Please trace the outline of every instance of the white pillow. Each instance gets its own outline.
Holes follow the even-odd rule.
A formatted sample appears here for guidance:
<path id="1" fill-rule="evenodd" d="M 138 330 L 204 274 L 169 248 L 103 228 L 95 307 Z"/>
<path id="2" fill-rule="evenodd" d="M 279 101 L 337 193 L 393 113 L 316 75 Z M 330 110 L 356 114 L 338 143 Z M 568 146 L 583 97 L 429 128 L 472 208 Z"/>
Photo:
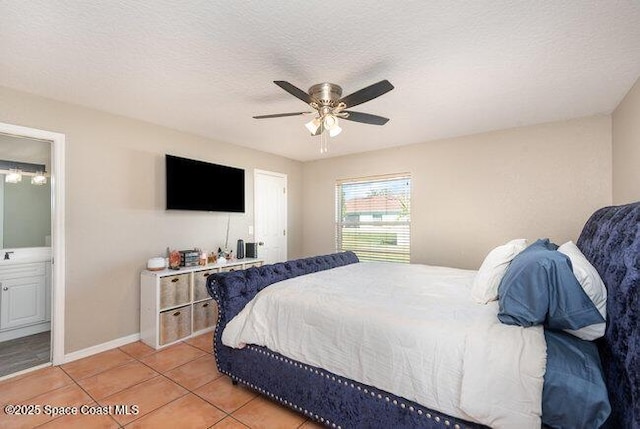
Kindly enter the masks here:
<path id="1" fill-rule="evenodd" d="M 513 258 L 528 246 L 527 239 L 516 239 L 495 248 L 488 253 L 478 271 L 473 283 L 471 292 L 474 300 L 479 303 L 485 304 L 498 299 L 498 287 L 509 265 Z"/>
<path id="2" fill-rule="evenodd" d="M 571 262 L 574 275 L 587 295 L 594 304 L 604 319 L 606 320 L 606 311 L 607 289 L 597 271 L 573 242 L 569 241 L 558 248 L 558 251 L 568 256 Z M 603 336 L 605 332 L 606 323 L 600 323 L 591 325 L 575 330 L 567 330 L 565 331 L 582 339 L 591 341 Z"/>

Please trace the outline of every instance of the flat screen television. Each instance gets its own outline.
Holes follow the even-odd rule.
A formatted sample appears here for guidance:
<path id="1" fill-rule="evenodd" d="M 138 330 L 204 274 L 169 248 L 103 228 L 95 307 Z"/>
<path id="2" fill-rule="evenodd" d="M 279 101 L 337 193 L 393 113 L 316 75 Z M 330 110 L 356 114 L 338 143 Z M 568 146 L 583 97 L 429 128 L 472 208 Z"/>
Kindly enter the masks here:
<path id="1" fill-rule="evenodd" d="M 245 212 L 245 173 L 244 169 L 210 163 L 166 154 L 165 158 L 166 164 L 166 209 L 171 210 L 189 210 L 219 212 Z"/>

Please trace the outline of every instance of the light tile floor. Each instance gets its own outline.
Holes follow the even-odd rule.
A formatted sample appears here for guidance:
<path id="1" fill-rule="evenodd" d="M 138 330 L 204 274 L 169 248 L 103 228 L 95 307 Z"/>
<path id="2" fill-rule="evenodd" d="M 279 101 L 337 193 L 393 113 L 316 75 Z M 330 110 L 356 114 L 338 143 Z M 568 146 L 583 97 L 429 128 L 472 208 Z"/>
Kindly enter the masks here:
<path id="1" fill-rule="evenodd" d="M 260 429 L 316 429 L 321 427 L 304 416 L 264 398 L 241 386 L 233 386 L 229 378 L 218 372 L 212 354 L 212 334 L 208 333 L 179 343 L 159 351 L 137 342 L 56 367 L 45 368 L 0 382 L 0 428 L 173 428 Z M 7 413 L 7 405 L 24 405 L 21 410 L 39 414 L 21 415 Z M 79 414 L 52 415 L 61 407 L 76 408 Z M 116 405 L 120 412 L 116 413 Z"/>

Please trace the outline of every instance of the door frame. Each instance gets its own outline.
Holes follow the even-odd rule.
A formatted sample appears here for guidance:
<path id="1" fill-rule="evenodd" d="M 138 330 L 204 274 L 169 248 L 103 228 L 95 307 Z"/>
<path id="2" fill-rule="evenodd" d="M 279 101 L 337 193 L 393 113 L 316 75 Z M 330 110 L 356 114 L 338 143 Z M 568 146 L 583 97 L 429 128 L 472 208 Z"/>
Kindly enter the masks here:
<path id="1" fill-rule="evenodd" d="M 51 143 L 51 169 L 50 173 L 51 187 L 51 237 L 52 257 L 51 266 L 52 270 L 51 287 L 51 362 L 54 366 L 64 363 L 65 352 L 64 348 L 65 308 L 65 224 L 65 148 L 66 140 L 64 134 L 0 122 L 0 133 L 21 137 L 43 140 Z"/>
<path id="2" fill-rule="evenodd" d="M 254 239 L 257 235 L 255 230 L 256 220 L 256 190 L 257 186 L 256 184 L 258 175 L 267 175 L 282 178 L 284 181 L 285 192 L 284 223 L 286 226 L 286 235 L 284 241 L 284 249 L 285 259 L 288 259 L 288 191 L 288 181 L 287 174 L 283 173 L 276 172 L 258 169 L 254 169 L 254 199 L 254 217 L 253 221 L 254 225 Z"/>

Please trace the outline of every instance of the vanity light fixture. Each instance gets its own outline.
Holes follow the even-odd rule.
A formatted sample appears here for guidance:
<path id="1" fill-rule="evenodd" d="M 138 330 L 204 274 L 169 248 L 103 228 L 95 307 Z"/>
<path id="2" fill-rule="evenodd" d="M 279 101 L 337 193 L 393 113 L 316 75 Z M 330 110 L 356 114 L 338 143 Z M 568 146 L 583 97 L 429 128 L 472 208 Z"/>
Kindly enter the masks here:
<path id="1" fill-rule="evenodd" d="M 5 182 L 7 183 L 11 183 L 15 184 L 21 182 L 22 178 L 22 174 L 21 170 L 17 169 L 10 169 L 8 173 L 6 174 L 5 178 Z"/>
<path id="2" fill-rule="evenodd" d="M 31 179 L 31 184 L 41 186 L 39 185 L 44 185 L 47 183 L 47 179 L 43 171 L 39 171 L 35 173 L 35 174 Z"/>
<path id="3" fill-rule="evenodd" d="M 0 160 L 0 175 L 4 174 L 6 183 L 16 184 L 22 181 L 23 176 L 31 176 L 31 184 L 38 185 L 43 185 L 47 183 L 47 174 L 45 170 L 45 165 L 20 162 L 14 161 Z"/>

